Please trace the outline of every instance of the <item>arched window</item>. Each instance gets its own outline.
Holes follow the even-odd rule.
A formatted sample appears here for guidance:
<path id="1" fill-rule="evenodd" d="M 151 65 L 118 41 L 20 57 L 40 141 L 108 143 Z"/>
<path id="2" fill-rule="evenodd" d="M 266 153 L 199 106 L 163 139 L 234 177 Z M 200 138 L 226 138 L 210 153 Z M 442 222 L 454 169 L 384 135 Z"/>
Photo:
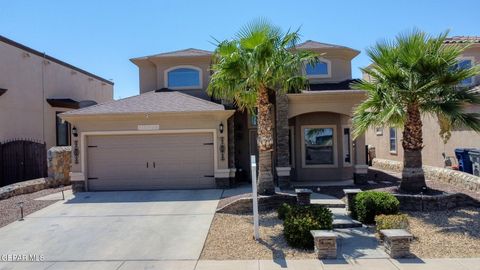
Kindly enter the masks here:
<path id="1" fill-rule="evenodd" d="M 165 71 L 165 84 L 167 88 L 176 89 L 195 89 L 202 88 L 201 69 L 191 66 L 178 66 L 169 69 Z"/>
<path id="2" fill-rule="evenodd" d="M 330 77 L 331 71 L 331 65 L 330 61 L 325 59 L 321 59 L 319 62 L 314 65 L 308 64 L 305 65 L 305 73 L 308 79 L 309 78 L 323 78 Z"/>

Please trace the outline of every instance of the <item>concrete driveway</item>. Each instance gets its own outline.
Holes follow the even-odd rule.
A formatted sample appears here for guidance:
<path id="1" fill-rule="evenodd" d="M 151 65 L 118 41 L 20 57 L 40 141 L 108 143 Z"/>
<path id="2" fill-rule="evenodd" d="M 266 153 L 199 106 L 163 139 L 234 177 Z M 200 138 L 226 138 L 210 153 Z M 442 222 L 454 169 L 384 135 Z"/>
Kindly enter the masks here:
<path id="1" fill-rule="evenodd" d="M 84 266 L 88 269 L 115 269 L 129 261 L 182 261 L 194 263 L 200 256 L 222 190 L 176 190 L 174 191 L 145 191 L 81 193 L 77 196 L 54 204 L 26 217 L 24 221 L 15 222 L 0 229 L 0 255 L 14 254 L 43 256 L 45 261 L 41 263 L 0 263 L 0 269 L 30 268 L 35 269 L 72 269 L 69 264 L 82 261 Z"/>

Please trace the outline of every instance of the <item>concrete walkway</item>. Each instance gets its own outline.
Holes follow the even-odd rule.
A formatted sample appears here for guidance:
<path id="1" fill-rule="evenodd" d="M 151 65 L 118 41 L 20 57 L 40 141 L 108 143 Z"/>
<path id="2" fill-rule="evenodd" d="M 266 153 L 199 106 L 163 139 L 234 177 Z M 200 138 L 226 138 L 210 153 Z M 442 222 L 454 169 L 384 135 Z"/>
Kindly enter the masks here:
<path id="1" fill-rule="evenodd" d="M 367 259 L 345 260 L 244 260 L 217 261 L 205 260 L 195 261 L 197 260 L 180 260 L 172 261 L 168 260 L 148 261 L 116 261 L 48 262 L 24 263 L 0 263 L 0 270 L 20 269 L 51 270 L 98 270 L 140 270 L 144 269 L 153 270 L 256 270 L 320 270 L 324 269 L 355 270 L 442 270 L 480 270 L 480 258 L 452 259 L 448 258 L 446 259 Z"/>

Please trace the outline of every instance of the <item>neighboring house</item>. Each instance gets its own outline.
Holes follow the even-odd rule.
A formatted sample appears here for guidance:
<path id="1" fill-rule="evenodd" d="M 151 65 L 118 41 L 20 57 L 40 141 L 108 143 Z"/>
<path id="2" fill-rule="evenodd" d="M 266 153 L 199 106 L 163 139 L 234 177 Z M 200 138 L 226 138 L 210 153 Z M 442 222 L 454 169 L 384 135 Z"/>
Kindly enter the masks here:
<path id="1" fill-rule="evenodd" d="M 455 148 L 480 148 L 480 134 L 466 128 L 454 128 L 451 134 L 450 140 L 445 144 L 439 135 L 440 129 L 437 119 L 430 116 L 423 116 L 423 139 L 424 147 L 422 153 L 423 164 L 441 167 L 455 165 L 457 164 L 454 152 Z M 370 129 L 366 134 L 366 138 L 367 144 L 375 147 L 375 154 L 377 158 L 387 159 L 399 161 L 403 161 L 402 134 L 402 129 L 386 126 Z M 463 44 L 469 44 L 469 48 L 466 49 L 459 61 L 459 67 L 470 67 L 480 62 L 480 37 L 462 36 L 457 36 L 446 39 L 445 46 Z M 476 76 L 468 79 L 462 82 L 462 86 L 480 90 L 480 76 Z M 472 112 L 480 112 L 480 106 L 469 106 L 464 109 Z M 364 74 L 364 79 L 369 80 L 368 75 Z"/>
<path id="2" fill-rule="evenodd" d="M 205 92 L 209 83 L 212 52 L 195 49 L 177 51 L 130 59 L 139 67 L 140 95 L 64 113 L 60 116 L 71 123 L 79 133 L 72 138 L 78 153 L 74 156 L 71 176 L 75 187 L 90 190 L 116 190 L 174 188 L 210 188 L 231 186 L 235 181 L 250 181 L 250 155 L 257 155 L 256 136 L 256 116 L 234 110 L 232 106 L 212 99 Z M 312 41 L 308 41 L 297 46 L 299 50 L 311 50 L 322 54 L 322 60 L 317 66 L 307 66 L 305 71 L 310 81 L 310 91 L 300 91 L 296 94 L 280 95 L 272 98 L 275 108 L 275 148 L 273 152 L 276 181 L 280 186 L 306 184 L 315 184 L 321 181 L 337 181 L 355 179 L 360 182 L 366 180 L 365 140 L 363 136 L 352 142 L 351 135 L 351 117 L 353 108 L 365 98 L 365 92 L 350 89 L 351 76 L 351 60 L 360 53 L 350 48 Z"/>
<path id="3" fill-rule="evenodd" d="M 1 36 L 0 37 L 0 142 L 16 139 L 28 139 L 46 143 L 46 147 L 70 145 L 70 131 L 69 124 L 61 121 L 57 114 L 66 111 L 102 102 L 113 100 L 113 82 L 102 78 L 38 51 Z"/>

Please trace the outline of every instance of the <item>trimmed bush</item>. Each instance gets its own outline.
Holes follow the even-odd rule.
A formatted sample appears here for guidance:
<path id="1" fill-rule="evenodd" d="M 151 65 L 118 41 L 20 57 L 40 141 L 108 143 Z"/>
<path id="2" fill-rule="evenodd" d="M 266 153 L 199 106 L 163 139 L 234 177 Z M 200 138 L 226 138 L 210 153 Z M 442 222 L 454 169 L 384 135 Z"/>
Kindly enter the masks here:
<path id="1" fill-rule="evenodd" d="M 298 248 L 312 249 L 314 245 L 313 238 L 310 232 L 312 230 L 329 230 L 333 229 L 333 218 L 330 210 L 320 205 L 311 205 L 309 206 L 291 206 L 290 211 L 286 214 L 284 222 L 284 235 L 287 242 L 290 246 Z"/>
<path id="2" fill-rule="evenodd" d="M 375 216 L 383 214 L 386 215 L 397 214 L 399 210 L 399 202 L 397 198 L 391 194 L 385 192 L 371 191 L 359 192 L 355 197 L 354 203 L 355 211 L 357 217 L 360 222 L 367 224 L 373 224 L 375 220 Z"/>
<path id="3" fill-rule="evenodd" d="M 289 204 L 285 203 L 283 203 L 277 210 L 278 218 L 281 220 L 285 220 L 286 216 L 287 216 L 291 213 L 293 206 Z"/>
<path id="4" fill-rule="evenodd" d="M 408 217 L 406 214 L 398 214 L 394 215 L 378 215 L 375 217 L 376 229 L 378 233 L 380 230 L 389 229 L 403 229 L 407 230 L 409 226 Z"/>

